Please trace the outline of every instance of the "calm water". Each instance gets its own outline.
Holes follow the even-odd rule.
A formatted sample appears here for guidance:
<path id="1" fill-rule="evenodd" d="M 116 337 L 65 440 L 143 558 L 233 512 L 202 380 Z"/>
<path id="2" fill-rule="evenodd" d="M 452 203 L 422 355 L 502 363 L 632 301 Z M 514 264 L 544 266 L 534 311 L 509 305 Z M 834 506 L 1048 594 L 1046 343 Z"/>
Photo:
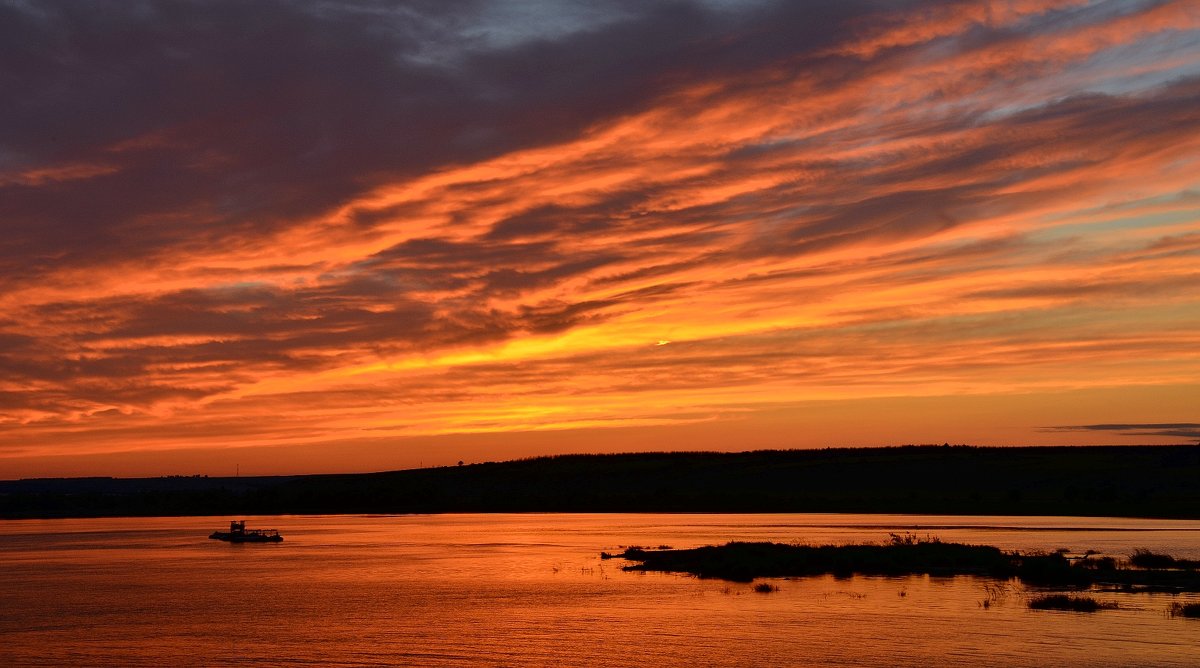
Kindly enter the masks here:
<path id="1" fill-rule="evenodd" d="M 780 592 L 757 595 L 746 585 L 672 575 L 622 573 L 619 560 L 600 562 L 598 552 L 633 545 L 688 547 L 740 539 L 836 543 L 886 540 L 889 532 L 908 531 L 1011 549 L 1094 549 L 1123 557 L 1138 546 L 1200 559 L 1200 522 L 1119 519 L 841 515 L 519 515 L 249 517 L 248 526 L 281 529 L 283 544 L 233 545 L 206 539 L 229 518 L 182 518 L 0 521 L 0 665 L 569 665 L 636 666 L 831 665 L 1200 666 L 1200 621 L 1168 617 L 1171 602 L 1200 600 L 1195 595 L 1101 594 L 1121 608 L 1093 614 L 1029 611 L 1021 587 L 976 578 L 872 577 L 773 580 Z"/>

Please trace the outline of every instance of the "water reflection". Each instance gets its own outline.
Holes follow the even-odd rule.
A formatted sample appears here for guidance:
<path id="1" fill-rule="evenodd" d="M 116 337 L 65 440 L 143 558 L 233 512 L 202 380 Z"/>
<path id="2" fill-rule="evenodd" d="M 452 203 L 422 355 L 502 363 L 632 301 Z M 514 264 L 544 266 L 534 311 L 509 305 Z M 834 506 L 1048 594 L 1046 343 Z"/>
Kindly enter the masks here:
<path id="1" fill-rule="evenodd" d="M 737 539 L 831 543 L 886 540 L 888 532 L 907 531 L 1010 549 L 1092 549 L 1125 557 L 1137 547 L 1200 559 L 1200 523 L 1094 518 L 970 518 L 834 515 L 543 515 L 249 518 L 249 525 L 277 527 L 287 538 L 280 544 L 230 545 L 206 537 L 230 518 L 175 518 L 21 521 L 0 523 L 0 611 L 0 665 L 209 665 L 217 663 L 356 665 L 931 665 L 1068 665 L 1123 664 L 1192 666 L 1200 663 L 1195 638 L 1200 622 L 1168 617 L 1170 603 L 1195 598 L 1103 592 L 1097 597 L 1120 601 L 1120 608 L 1093 614 L 1029 610 L 1021 587 L 968 577 L 828 577 L 770 581 L 779 591 L 758 595 L 749 585 L 671 575 L 622 572 L 617 561 L 601 562 L 598 552 L 633 545 L 688 547 Z"/>

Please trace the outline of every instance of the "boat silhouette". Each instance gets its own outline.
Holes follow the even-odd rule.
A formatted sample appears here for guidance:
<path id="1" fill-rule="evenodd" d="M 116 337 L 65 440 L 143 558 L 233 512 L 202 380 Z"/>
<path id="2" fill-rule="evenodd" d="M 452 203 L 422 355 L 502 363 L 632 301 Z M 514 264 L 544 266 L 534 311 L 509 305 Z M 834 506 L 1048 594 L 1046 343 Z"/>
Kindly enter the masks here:
<path id="1" fill-rule="evenodd" d="M 211 534 L 209 538 L 235 543 L 254 542 L 281 542 L 283 538 L 276 529 L 256 529 L 246 530 L 245 525 L 245 520 L 230 522 L 230 528 L 228 532 L 216 531 Z"/>

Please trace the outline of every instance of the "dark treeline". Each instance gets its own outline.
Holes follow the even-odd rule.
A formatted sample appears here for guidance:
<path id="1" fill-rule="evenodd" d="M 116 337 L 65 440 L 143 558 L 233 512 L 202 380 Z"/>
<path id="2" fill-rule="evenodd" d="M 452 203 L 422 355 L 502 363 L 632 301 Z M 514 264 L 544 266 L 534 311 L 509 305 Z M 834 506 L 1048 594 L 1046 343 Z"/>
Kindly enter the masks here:
<path id="1" fill-rule="evenodd" d="M 885 448 L 765 451 L 738 453 L 664 453 L 556 456 L 507 462 L 362 474 L 243 478 L 61 479 L 0 482 L 0 517 L 21 517 L 481 512 L 824 512 L 1121 516 L 1200 518 L 1200 446 L 1016 447 L 912 446 Z"/>

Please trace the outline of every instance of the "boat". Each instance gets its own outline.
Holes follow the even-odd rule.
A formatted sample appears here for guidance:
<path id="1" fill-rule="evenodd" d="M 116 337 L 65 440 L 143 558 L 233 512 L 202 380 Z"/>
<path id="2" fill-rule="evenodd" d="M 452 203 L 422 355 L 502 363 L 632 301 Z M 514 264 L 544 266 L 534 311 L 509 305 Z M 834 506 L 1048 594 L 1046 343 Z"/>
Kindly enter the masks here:
<path id="1" fill-rule="evenodd" d="M 235 543 L 256 542 L 281 542 L 283 538 L 276 529 L 254 529 L 246 530 L 245 525 L 245 520 L 230 522 L 230 528 L 228 532 L 216 531 L 211 534 L 209 538 Z"/>

